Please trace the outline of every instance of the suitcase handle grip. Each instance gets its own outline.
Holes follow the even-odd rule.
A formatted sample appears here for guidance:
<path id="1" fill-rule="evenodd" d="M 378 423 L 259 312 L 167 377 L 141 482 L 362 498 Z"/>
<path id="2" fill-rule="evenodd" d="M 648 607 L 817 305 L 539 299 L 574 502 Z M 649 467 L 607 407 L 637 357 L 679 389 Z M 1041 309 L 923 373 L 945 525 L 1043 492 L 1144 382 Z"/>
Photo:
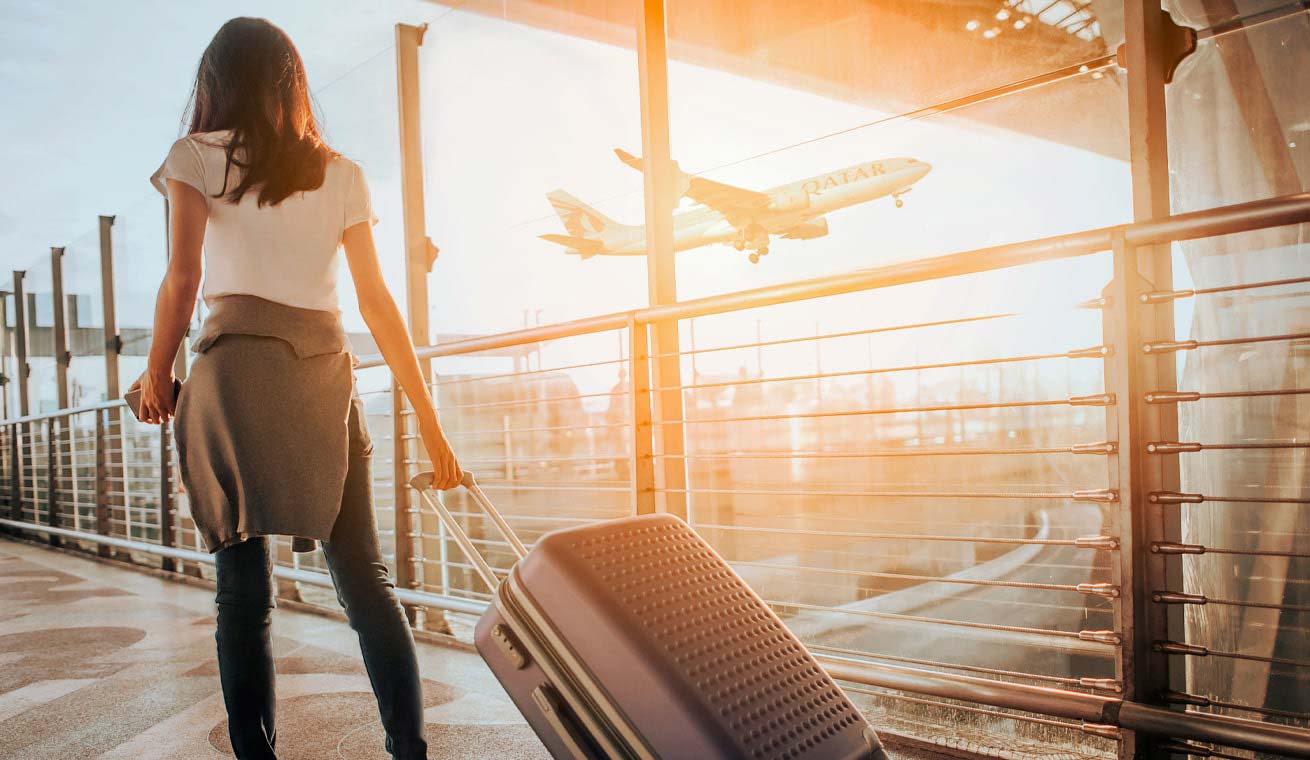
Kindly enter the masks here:
<path id="1" fill-rule="evenodd" d="M 473 564 L 475 570 L 490 589 L 495 590 L 500 582 L 492 568 L 431 487 L 435 475 L 430 471 L 424 471 L 411 478 L 410 485 L 419 492 L 421 501 L 426 503 L 431 510 L 436 513 L 461 549 Z M 499 512 L 495 508 L 477 483 L 473 473 L 465 472 L 461 485 L 467 489 L 477 504 L 492 521 L 511 548 L 518 560 L 527 555 L 526 548 Z"/>

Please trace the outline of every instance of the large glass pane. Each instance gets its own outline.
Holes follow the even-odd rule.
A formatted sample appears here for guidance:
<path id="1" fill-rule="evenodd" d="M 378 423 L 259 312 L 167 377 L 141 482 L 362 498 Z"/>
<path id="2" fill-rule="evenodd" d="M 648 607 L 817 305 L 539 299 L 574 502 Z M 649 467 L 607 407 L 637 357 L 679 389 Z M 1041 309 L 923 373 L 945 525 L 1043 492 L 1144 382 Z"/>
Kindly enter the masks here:
<path id="1" fill-rule="evenodd" d="M 1304 191 L 1310 178 L 1310 89 L 1304 85 L 1310 70 L 1310 12 L 1301 7 L 1297 12 L 1247 17 L 1247 26 L 1223 26 L 1204 30 L 1196 52 L 1183 61 L 1167 93 L 1169 125 L 1169 151 L 1174 211 L 1178 213 Z"/>
<path id="2" fill-rule="evenodd" d="M 636 151 L 640 143 L 637 61 L 634 52 L 636 2 L 590 4 L 594 12 L 607 14 L 603 25 L 581 11 L 545 10 L 530 2 L 483 4 L 476 13 L 458 9 L 433 22 L 421 49 L 422 115 L 428 231 L 441 252 L 430 279 L 434 332 L 451 335 L 497 331 L 646 305 L 645 269 L 643 256 L 593 258 L 590 237 L 601 230 L 625 236 L 642 217 L 641 177 L 615 159 L 610 150 L 621 146 Z M 635 235 L 629 253 L 644 254 Z"/>
<path id="3" fill-rule="evenodd" d="M 1063 31 L 1040 14 L 1021 30 L 1012 25 L 1025 16 L 1019 6 L 998 4 L 987 14 L 966 5 L 820 2 L 760 14 L 733 45 L 737 63 L 749 51 L 749 61 L 730 68 L 705 55 L 677 54 L 669 67 L 673 154 L 687 174 L 676 222 L 679 297 L 693 297 L 1129 221 L 1129 173 L 1123 72 L 1103 57 L 1108 45 L 1099 35 L 1100 23 L 1091 6 L 1056 3 L 1085 22 L 1074 31 Z M 982 14 L 1007 30 L 990 38 L 968 30 L 969 21 Z M 696 3 L 673 2 L 669 14 L 697 16 Z M 940 99 L 979 95 L 938 106 Z M 1014 84 L 1001 93 L 988 88 Z M 980 67 L 980 58 L 999 63 Z"/>
<path id="4" fill-rule="evenodd" d="M 69 377 L 71 406 L 78 406 L 106 400 L 106 382 L 104 356 L 103 303 L 101 282 L 100 239 L 98 228 L 93 228 L 78 236 L 66 246 L 63 261 L 64 289 L 68 303 L 67 309 L 68 339 L 71 355 Z"/>
<path id="5" fill-rule="evenodd" d="M 1183 559 L 1185 590 L 1211 601 L 1204 607 L 1187 606 L 1179 635 L 1210 650 L 1212 656 L 1184 658 L 1187 691 L 1215 700 L 1211 709 L 1241 717 L 1286 722 L 1292 716 L 1310 714 L 1310 661 L 1306 660 L 1310 579 L 1310 485 L 1307 481 L 1307 391 L 1310 387 L 1305 343 L 1310 334 L 1306 276 L 1310 269 L 1310 225 L 1296 225 L 1175 245 L 1175 288 L 1196 292 L 1175 301 L 1176 339 L 1198 343 L 1179 353 L 1179 389 L 1199 396 L 1179 405 L 1179 440 L 1202 448 L 1179 456 L 1183 491 L 1204 499 L 1180 507 L 1184 542 L 1208 547 L 1207 554 Z M 1305 191 L 1310 175 L 1310 95 L 1304 84 L 1310 68 L 1310 17 L 1303 4 L 1177 0 L 1166 4 L 1180 21 L 1201 28 L 1198 50 L 1183 62 L 1167 91 L 1173 211 L 1184 212 Z"/>
<path id="6" fill-rule="evenodd" d="M 113 231 L 113 259 L 115 302 L 118 332 L 121 338 L 119 365 L 120 393 L 125 393 L 146 369 L 152 334 L 157 293 L 167 267 L 167 246 L 165 204 L 161 196 L 153 194 L 143 197 L 116 215 Z"/>

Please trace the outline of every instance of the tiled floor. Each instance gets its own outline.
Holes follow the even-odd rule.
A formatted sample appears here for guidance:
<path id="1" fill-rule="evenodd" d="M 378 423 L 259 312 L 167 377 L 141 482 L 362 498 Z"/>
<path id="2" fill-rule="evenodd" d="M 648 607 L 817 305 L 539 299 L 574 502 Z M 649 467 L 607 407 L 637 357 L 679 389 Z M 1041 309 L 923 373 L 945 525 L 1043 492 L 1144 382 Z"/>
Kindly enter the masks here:
<path id="1" fill-rule="evenodd" d="M 214 656 L 212 591 L 7 540 L 0 540 L 0 757 L 6 760 L 195 759 L 231 757 Z M 278 752 L 284 760 L 385 759 L 383 735 L 354 634 L 343 622 L 283 608 L 276 611 L 274 627 L 278 677 Z M 432 758 L 545 758 L 535 737 L 475 653 L 421 643 L 420 656 L 425 682 L 427 733 Z"/>

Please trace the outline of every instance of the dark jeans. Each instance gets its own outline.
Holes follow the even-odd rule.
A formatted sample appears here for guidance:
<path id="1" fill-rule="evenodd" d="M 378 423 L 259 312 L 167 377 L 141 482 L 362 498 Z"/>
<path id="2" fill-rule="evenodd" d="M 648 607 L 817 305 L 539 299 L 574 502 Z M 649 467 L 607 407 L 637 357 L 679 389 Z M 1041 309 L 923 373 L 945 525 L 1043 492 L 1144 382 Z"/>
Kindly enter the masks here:
<path id="1" fill-rule="evenodd" d="M 357 634 L 386 735 L 386 749 L 398 760 L 426 759 L 421 683 L 412 634 L 380 552 L 374 514 L 370 469 L 372 445 L 363 426 L 360 402 L 352 399 L 348 474 L 345 483 L 341 511 L 323 551 L 342 607 Z M 259 760 L 275 757 L 275 674 L 270 627 L 275 595 L 267 536 L 256 536 L 217 552 L 217 647 L 220 678 L 229 721 L 229 735 L 237 758 Z"/>

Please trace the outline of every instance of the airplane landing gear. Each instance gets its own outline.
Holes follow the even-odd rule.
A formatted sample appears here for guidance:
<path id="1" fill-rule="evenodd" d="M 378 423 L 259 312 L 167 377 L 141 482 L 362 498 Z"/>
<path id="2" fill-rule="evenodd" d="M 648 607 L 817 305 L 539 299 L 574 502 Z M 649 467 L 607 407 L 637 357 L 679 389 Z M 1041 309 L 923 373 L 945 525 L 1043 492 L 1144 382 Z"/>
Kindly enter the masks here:
<path id="1" fill-rule="evenodd" d="M 758 264 L 760 259 L 759 253 L 752 252 L 749 256 L 749 261 L 753 264 Z"/>
<path id="2" fill-rule="evenodd" d="M 769 254 L 769 249 L 766 245 L 765 247 L 761 247 L 749 254 L 748 259 L 753 264 L 758 264 L 761 258 Z"/>
<path id="3" fill-rule="evenodd" d="M 895 207 L 899 209 L 904 207 L 904 203 L 902 196 L 913 188 L 907 188 L 891 194 L 895 203 Z"/>
<path id="4" fill-rule="evenodd" d="M 895 200 L 895 204 L 896 208 L 904 208 L 904 202 L 901 198 L 897 197 Z"/>

